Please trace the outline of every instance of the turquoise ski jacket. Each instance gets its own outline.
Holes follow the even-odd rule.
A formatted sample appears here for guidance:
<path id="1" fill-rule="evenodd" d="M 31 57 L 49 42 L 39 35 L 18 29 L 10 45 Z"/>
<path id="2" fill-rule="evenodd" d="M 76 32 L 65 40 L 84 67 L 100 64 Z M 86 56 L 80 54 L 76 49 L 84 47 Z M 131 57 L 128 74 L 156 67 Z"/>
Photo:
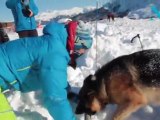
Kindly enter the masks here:
<path id="1" fill-rule="evenodd" d="M 70 59 L 66 48 L 67 32 L 65 27 L 63 24 L 55 23 L 49 23 L 43 30 L 44 35 L 39 37 L 23 38 L 8 42 L 0 45 L 0 85 L 2 88 L 4 90 L 12 87 L 23 92 L 27 92 L 42 89 L 44 101 L 44 105 L 55 120 L 76 120 L 68 100 L 67 99 L 67 93 L 66 89 L 68 85 L 67 82 L 67 66 Z"/>
<path id="2" fill-rule="evenodd" d="M 37 25 L 36 24 L 35 18 L 33 17 L 38 14 L 38 9 L 34 2 L 34 0 L 28 0 L 30 1 L 29 3 L 29 7 L 32 11 L 34 15 L 34 16 L 33 16 L 31 17 L 25 17 L 22 12 L 23 7 L 21 3 L 21 0 L 7 0 L 6 3 L 7 8 L 11 9 L 14 19 L 15 23 L 15 27 L 17 32 L 19 31 L 28 30 L 32 30 L 36 29 Z"/>

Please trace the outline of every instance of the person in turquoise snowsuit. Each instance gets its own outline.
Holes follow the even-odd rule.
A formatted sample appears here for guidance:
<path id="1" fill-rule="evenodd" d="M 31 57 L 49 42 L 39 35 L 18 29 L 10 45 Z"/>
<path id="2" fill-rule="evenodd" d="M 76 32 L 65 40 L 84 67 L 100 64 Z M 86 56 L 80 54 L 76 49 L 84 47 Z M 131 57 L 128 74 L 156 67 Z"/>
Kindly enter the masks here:
<path id="1" fill-rule="evenodd" d="M 8 42 L 0 45 L 0 86 L 4 92 L 7 89 L 13 88 L 20 91 L 25 92 L 33 91 L 37 90 L 42 89 L 42 93 L 44 100 L 44 105 L 47 109 L 52 117 L 56 120 L 76 120 L 74 114 L 67 98 L 67 91 L 66 89 L 68 85 L 67 82 L 67 66 L 70 59 L 68 52 L 66 48 L 67 37 L 67 33 L 65 25 L 57 23 L 51 23 L 46 26 L 43 30 L 44 35 L 37 37 L 23 38 Z"/>

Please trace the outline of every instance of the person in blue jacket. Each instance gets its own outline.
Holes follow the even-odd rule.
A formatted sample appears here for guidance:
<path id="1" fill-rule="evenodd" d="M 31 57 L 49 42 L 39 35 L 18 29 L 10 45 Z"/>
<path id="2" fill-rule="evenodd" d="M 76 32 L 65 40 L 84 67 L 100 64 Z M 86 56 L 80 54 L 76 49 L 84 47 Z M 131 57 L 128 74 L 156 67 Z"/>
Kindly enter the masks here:
<path id="1" fill-rule="evenodd" d="M 76 120 L 76 119 L 69 102 L 67 98 L 67 91 L 66 89 L 68 85 L 67 82 L 67 69 L 68 63 L 70 59 L 68 52 L 66 48 L 67 37 L 67 33 L 66 26 L 62 24 L 58 23 L 48 23 L 43 30 L 44 35 L 37 37 L 28 37 L 19 39 L 4 43 L 4 44 L 0 45 L 0 86 L 3 91 L 10 89 L 21 90 L 19 91 L 24 92 L 35 91 L 41 89 L 42 91 L 42 95 L 44 99 L 44 105 L 47 109 L 52 117 L 56 120 Z"/>
<path id="2" fill-rule="evenodd" d="M 15 23 L 15 27 L 16 31 L 18 34 L 20 38 L 25 37 L 29 37 L 38 36 L 37 29 L 36 31 L 37 26 L 36 23 L 35 18 L 34 16 L 38 14 L 38 9 L 34 1 L 35 0 L 7 0 L 6 3 L 7 8 L 11 9 L 14 19 Z"/>

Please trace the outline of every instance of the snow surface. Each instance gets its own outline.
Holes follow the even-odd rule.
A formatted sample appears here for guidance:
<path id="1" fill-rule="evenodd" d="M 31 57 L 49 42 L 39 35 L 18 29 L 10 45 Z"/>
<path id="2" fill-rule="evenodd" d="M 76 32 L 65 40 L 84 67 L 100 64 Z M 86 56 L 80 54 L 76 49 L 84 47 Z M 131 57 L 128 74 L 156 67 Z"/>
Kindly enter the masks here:
<path id="1" fill-rule="evenodd" d="M 144 49 L 156 48 L 160 48 L 160 19 L 152 19 L 154 20 L 146 19 L 133 20 L 126 18 L 118 18 L 113 22 L 109 22 L 105 20 L 98 21 L 97 28 L 97 37 L 96 34 L 96 23 L 94 22 L 87 23 L 91 28 L 92 35 L 94 39 L 92 48 L 88 52 L 82 56 L 77 60 L 78 64 L 78 68 L 75 70 L 68 66 L 68 80 L 71 86 L 73 91 L 78 93 L 80 87 L 82 86 L 84 78 L 90 74 L 93 74 L 97 68 L 102 66 L 102 65 L 119 56 L 132 53 L 136 51 L 140 51 L 141 47 L 138 39 L 135 39 L 133 43 L 130 42 L 132 38 L 138 34 L 140 34 L 140 36 Z M 36 92 L 32 92 L 25 94 L 18 92 L 12 92 L 7 94 L 8 99 L 16 114 L 17 114 L 18 120 L 53 120 L 46 110 L 41 104 L 40 91 Z M 127 120 L 160 120 L 160 108 L 157 106 L 146 106 L 130 116 Z M 111 120 L 112 115 L 117 105 L 108 105 L 105 110 L 92 117 L 92 120 Z M 8 33 L 11 40 L 18 38 L 17 33 Z M 84 115 L 77 115 L 78 120 L 84 120 Z M 38 29 L 39 35 L 42 35 L 42 29 Z M 75 108 L 76 104 L 72 103 L 73 111 Z"/>

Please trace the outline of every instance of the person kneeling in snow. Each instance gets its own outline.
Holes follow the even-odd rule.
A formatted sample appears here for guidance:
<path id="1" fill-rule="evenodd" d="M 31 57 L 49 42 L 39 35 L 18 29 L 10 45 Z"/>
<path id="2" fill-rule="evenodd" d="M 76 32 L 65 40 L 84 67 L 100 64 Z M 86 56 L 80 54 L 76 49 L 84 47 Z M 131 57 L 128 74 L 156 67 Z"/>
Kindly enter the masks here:
<path id="1" fill-rule="evenodd" d="M 44 105 L 47 109 L 52 117 L 56 120 L 74 120 L 76 119 L 72 111 L 71 107 L 67 98 L 67 91 L 66 89 L 68 85 L 67 80 L 67 67 L 70 60 L 70 57 L 66 48 L 67 40 L 67 30 L 65 24 L 55 23 L 51 23 L 46 26 L 43 30 L 44 35 L 37 37 L 23 38 L 8 42 L 0 46 L 0 87 L 3 92 L 8 89 L 12 89 L 19 90 L 22 92 L 28 92 L 37 90 L 42 89 L 42 93 L 44 100 Z M 3 111 L 6 112 L 8 111 Z"/>
<path id="2" fill-rule="evenodd" d="M 93 41 L 91 36 L 90 33 L 89 27 L 82 21 L 81 20 L 77 21 L 72 21 L 70 18 L 68 21 L 67 19 L 66 25 L 68 34 L 67 41 L 67 49 L 70 55 L 71 59 L 70 63 L 68 64 L 71 66 L 75 69 L 76 67 L 76 62 L 75 60 L 79 57 L 86 52 L 87 49 L 91 48 L 92 44 Z"/>

